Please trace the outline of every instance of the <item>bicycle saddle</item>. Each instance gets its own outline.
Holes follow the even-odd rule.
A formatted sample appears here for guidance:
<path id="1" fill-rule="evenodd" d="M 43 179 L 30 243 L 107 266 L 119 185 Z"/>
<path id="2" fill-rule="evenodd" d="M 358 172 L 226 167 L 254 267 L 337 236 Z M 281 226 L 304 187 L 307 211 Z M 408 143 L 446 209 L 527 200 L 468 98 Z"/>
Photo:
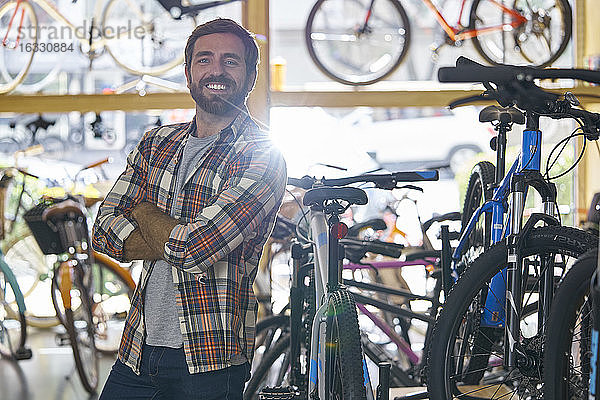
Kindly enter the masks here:
<path id="1" fill-rule="evenodd" d="M 310 190 L 306 192 L 303 199 L 303 203 L 305 206 L 314 205 L 322 205 L 325 201 L 332 200 L 343 200 L 351 204 L 362 205 L 367 204 L 368 200 L 366 193 L 362 189 L 351 187 L 318 187 Z"/>
<path id="2" fill-rule="evenodd" d="M 490 105 L 481 110 L 479 114 L 479 122 L 487 122 L 498 121 L 502 123 L 510 123 L 525 124 L 525 115 L 519 110 L 513 107 L 499 107 L 494 105 Z"/>
<path id="3" fill-rule="evenodd" d="M 59 203 L 55 204 L 43 211 L 42 216 L 42 220 L 44 221 L 56 219 L 59 219 L 64 216 L 68 216 L 69 214 L 73 213 L 77 216 L 85 217 L 85 215 L 80 204 L 70 199 L 68 199 Z"/>

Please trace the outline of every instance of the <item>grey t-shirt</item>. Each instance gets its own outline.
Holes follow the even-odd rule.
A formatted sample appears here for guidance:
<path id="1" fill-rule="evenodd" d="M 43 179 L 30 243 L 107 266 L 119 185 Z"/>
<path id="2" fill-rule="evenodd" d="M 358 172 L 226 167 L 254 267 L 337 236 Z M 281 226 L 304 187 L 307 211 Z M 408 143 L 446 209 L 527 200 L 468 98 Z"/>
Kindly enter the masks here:
<path id="1" fill-rule="evenodd" d="M 158 260 L 155 264 L 149 277 L 145 291 L 144 310 L 147 334 L 146 341 L 147 345 L 177 348 L 181 347 L 183 343 L 176 303 L 176 296 L 177 290 L 173 284 L 172 266 L 163 260 Z M 219 136 L 215 134 L 207 137 L 201 137 L 189 136 L 178 171 L 176 193 L 180 193 L 186 180 L 197 164 L 199 159 L 204 155 Z"/>

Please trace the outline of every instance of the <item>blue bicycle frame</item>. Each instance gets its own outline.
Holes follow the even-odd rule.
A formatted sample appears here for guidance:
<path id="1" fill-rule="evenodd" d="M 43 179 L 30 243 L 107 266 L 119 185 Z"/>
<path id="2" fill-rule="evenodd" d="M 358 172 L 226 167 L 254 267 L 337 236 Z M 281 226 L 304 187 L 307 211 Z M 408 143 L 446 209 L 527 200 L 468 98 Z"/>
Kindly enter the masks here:
<path id="1" fill-rule="evenodd" d="M 456 268 L 456 263 L 460 260 L 463 250 L 479 219 L 485 213 L 491 213 L 491 243 L 497 243 L 512 233 L 519 233 L 524 206 L 525 193 L 511 192 L 511 182 L 515 176 L 522 174 L 526 171 L 540 171 L 541 161 L 541 130 L 523 130 L 521 152 L 512 165 L 508 172 L 494 191 L 492 199 L 486 202 L 475 211 L 461 237 L 458 245 L 452 256 L 453 260 L 452 274 L 455 280 L 459 278 Z M 487 296 L 481 322 L 484 327 L 503 327 L 506 320 L 505 311 L 505 296 Z M 506 268 L 493 277 L 490 286 L 492 292 L 498 294 L 506 294 Z M 514 195 L 508 211 L 505 206 L 505 199 L 510 195 Z M 512 226 L 517 226 L 516 231 Z"/>

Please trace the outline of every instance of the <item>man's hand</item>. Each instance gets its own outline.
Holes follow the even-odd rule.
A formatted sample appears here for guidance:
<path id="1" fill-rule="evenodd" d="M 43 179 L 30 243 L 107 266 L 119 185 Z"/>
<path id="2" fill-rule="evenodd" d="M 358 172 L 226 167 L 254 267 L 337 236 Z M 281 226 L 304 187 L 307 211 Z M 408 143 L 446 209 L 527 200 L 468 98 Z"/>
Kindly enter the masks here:
<path id="1" fill-rule="evenodd" d="M 147 260 L 152 261 L 162 259 L 163 255 L 162 252 L 158 253 L 151 249 L 142 236 L 139 228 L 133 231 L 127 238 L 124 243 L 123 257 L 125 261 L 142 260 Z"/>
<path id="2" fill-rule="evenodd" d="M 174 227 L 179 224 L 179 221 L 169 216 L 163 212 L 155 205 L 149 202 L 142 202 L 135 207 L 131 214 L 137 223 L 142 237 L 154 254 L 160 254 L 161 259 L 164 252 L 164 245 L 168 240 L 171 232 Z"/>

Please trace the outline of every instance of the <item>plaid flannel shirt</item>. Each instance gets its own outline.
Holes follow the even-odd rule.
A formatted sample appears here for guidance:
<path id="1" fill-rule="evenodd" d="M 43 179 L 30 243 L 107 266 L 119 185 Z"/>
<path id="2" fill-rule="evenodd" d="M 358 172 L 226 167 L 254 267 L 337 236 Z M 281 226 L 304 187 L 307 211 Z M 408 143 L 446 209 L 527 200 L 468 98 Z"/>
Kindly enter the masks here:
<path id="1" fill-rule="evenodd" d="M 181 192 L 175 194 L 177 170 L 188 136 L 195 128 L 195 121 L 156 128 L 146 133 L 135 150 L 128 156 L 127 165 L 100 207 L 93 231 L 93 248 L 118 260 L 123 260 L 123 242 L 137 226 L 130 214 L 134 207 L 142 201 L 152 202 L 167 214 L 171 212 L 181 223 L 172 230 L 164 249 L 164 258 L 172 267 L 172 275 L 177 294 L 176 302 L 189 373 L 205 372 L 230 367 L 232 355 L 244 355 L 250 362 L 253 355 L 257 304 L 252 287 L 263 245 L 271 233 L 286 185 L 286 166 L 280 153 L 246 113 L 240 113 L 229 127 L 219 133 L 219 138 L 197 162 L 195 172 L 188 176 Z M 139 374 L 142 346 L 145 340 L 143 292 L 155 262 L 145 261 L 140 280 L 131 301 L 131 308 L 126 321 L 119 351 L 119 359 Z"/>

